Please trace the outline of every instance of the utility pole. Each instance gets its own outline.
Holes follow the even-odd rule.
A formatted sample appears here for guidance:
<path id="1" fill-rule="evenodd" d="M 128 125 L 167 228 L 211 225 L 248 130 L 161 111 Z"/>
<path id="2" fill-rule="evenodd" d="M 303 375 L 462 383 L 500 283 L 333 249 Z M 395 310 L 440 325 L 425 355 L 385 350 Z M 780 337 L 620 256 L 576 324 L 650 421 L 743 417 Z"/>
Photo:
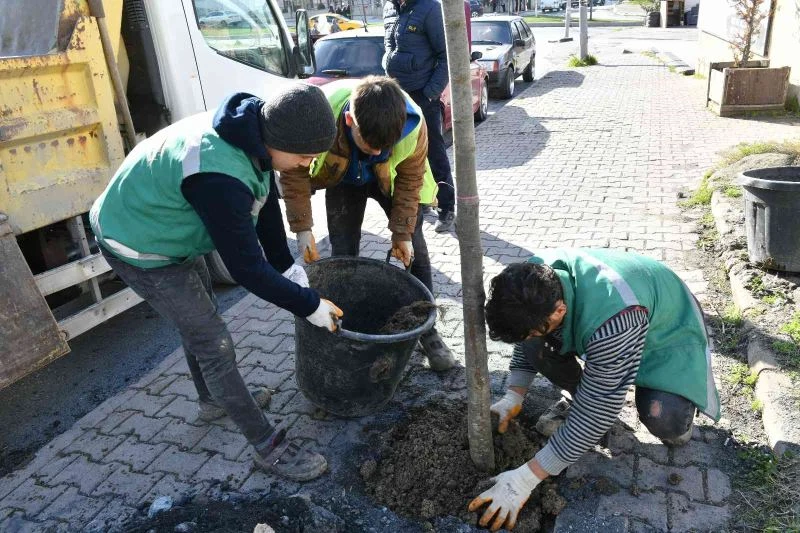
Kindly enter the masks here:
<path id="1" fill-rule="evenodd" d="M 483 253 L 481 243 L 479 221 L 479 200 L 476 176 L 474 120 L 473 121 L 469 45 L 467 41 L 464 0 L 443 0 L 442 6 L 446 37 L 453 120 L 453 136 L 458 218 L 456 226 L 460 252 L 463 295 L 463 307 L 468 410 L 468 436 L 471 459 L 478 469 L 488 472 L 494 470 L 495 464 L 490 412 L 491 399 L 484 311 L 485 297 L 483 281 Z"/>
<path id="2" fill-rule="evenodd" d="M 580 34 L 579 38 L 580 54 L 580 59 L 585 60 L 588 55 L 588 32 L 587 9 L 586 3 L 582 1 L 579 7 L 579 25 Z"/>
<path id="3" fill-rule="evenodd" d="M 569 35 L 571 20 L 571 0 L 566 0 L 565 13 L 565 36 L 559 42 L 567 42 L 573 40 Z"/>

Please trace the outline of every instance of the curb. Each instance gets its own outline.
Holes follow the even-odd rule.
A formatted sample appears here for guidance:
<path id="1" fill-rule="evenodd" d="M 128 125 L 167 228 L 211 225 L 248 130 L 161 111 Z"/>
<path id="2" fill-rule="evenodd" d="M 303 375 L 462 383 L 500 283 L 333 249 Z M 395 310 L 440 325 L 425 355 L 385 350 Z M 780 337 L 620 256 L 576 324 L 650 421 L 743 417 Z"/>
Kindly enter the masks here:
<path id="1" fill-rule="evenodd" d="M 690 76 L 695 73 L 695 69 L 686 63 L 681 59 L 672 53 L 667 51 L 659 51 L 657 54 L 657 58 L 669 68 L 674 69 L 676 73 L 686 76 Z"/>
<path id="2" fill-rule="evenodd" d="M 793 432 L 790 423 L 795 412 L 782 401 L 786 396 L 785 391 L 792 387 L 791 379 L 779 368 L 773 351 L 763 337 L 757 332 L 754 323 L 744 318 L 744 329 L 749 332 L 747 340 L 747 360 L 750 371 L 759 377 L 753 394 L 763 404 L 762 423 L 770 445 L 775 455 L 780 456 L 788 450 L 799 446 L 789 438 Z M 746 281 L 740 273 L 745 265 L 744 261 L 737 259 L 729 259 L 725 265 L 729 280 L 734 303 L 743 313 L 747 310 L 755 308 L 758 303 L 746 287 Z M 716 190 L 712 193 L 711 210 L 717 230 L 721 235 L 732 233 L 732 229 L 725 220 L 725 216 L 731 209 L 731 202 Z"/>
<path id="3" fill-rule="evenodd" d="M 589 21 L 589 27 L 637 27 L 642 26 L 641 21 Z M 528 23 L 529 27 L 565 27 L 564 21 L 560 22 L 540 22 Z M 570 28 L 579 28 L 579 22 L 573 19 Z"/>

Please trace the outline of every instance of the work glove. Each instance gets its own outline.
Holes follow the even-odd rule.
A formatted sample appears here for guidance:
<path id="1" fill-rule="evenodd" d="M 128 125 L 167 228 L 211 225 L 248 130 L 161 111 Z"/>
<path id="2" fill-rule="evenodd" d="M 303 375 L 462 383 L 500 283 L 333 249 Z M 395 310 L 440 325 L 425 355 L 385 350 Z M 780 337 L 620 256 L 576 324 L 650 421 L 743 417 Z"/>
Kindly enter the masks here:
<path id="1" fill-rule="evenodd" d="M 392 256 L 401 261 L 407 269 L 413 260 L 414 254 L 412 243 L 410 240 L 395 240 L 393 237 L 392 242 Z"/>
<path id="2" fill-rule="evenodd" d="M 301 265 L 294 264 L 288 268 L 282 275 L 286 278 L 300 286 L 305 288 L 309 288 L 309 280 L 307 274 Z"/>
<path id="3" fill-rule="evenodd" d="M 303 258 L 306 264 L 311 263 L 320 259 L 313 233 L 309 230 L 301 231 L 296 234 L 297 240 L 298 252 Z"/>
<path id="4" fill-rule="evenodd" d="M 506 432 L 511 419 L 515 418 L 521 412 L 524 397 L 511 389 L 508 389 L 504 397 L 490 407 L 490 411 L 497 414 L 499 418 L 498 431 L 501 434 Z"/>
<path id="5" fill-rule="evenodd" d="M 493 478 L 494 486 L 482 493 L 471 501 L 468 507 L 470 512 L 476 512 L 483 504 L 490 503 L 479 521 L 480 526 L 487 527 L 492 520 L 490 531 L 496 531 L 504 527 L 510 531 L 515 526 L 519 512 L 527 501 L 531 493 L 541 481 L 531 470 L 527 463 L 516 469 L 503 472 Z"/>
<path id="6" fill-rule="evenodd" d="M 338 321 L 343 315 L 343 311 L 330 301 L 325 299 L 320 299 L 320 303 L 317 309 L 310 315 L 306 317 L 309 322 L 318 327 L 322 327 L 327 328 L 330 332 L 334 332 L 338 327 Z"/>

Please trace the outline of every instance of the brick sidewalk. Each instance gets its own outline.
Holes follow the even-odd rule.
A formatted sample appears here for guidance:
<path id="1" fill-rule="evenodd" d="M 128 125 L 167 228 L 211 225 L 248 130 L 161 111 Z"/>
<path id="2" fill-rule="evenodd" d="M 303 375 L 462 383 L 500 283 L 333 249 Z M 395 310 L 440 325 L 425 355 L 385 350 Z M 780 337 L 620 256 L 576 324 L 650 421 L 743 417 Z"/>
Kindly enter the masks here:
<path id="1" fill-rule="evenodd" d="M 537 82 L 476 130 L 486 278 L 541 246 L 595 246 L 635 250 L 663 260 L 680 273 L 701 299 L 706 288 L 701 271 L 690 261 L 697 237 L 692 224 L 681 220 L 676 193 L 694 187 L 719 150 L 740 141 L 782 139 L 793 134 L 797 125 L 784 119 L 742 120 L 717 118 L 703 109 L 704 81 L 676 76 L 647 58 L 610 48 L 600 57 L 604 65 L 582 70 L 556 70 Z M 137 383 L 97 408 L 43 448 L 29 465 L 0 480 L 0 531 L 109 530 L 131 516 L 157 495 L 181 496 L 220 488 L 233 493 L 292 491 L 300 488 L 253 470 L 246 441 L 229 421 L 205 425 L 196 422 L 196 396 L 180 349 Z M 599 446 L 566 472 L 567 479 L 581 480 L 604 476 L 621 488 L 617 493 L 589 498 L 567 508 L 557 522 L 558 531 L 668 531 L 722 528 L 729 517 L 730 480 L 717 466 L 724 448 L 716 430 L 700 426 L 687 447 L 670 452 L 640 427 L 630 404 L 620 416 L 635 432 L 616 427 L 606 447 Z M 240 369 L 248 383 L 276 389 L 269 414 L 291 425 L 292 434 L 313 440 L 327 455 L 333 471 L 325 479 L 303 486 L 311 495 L 341 492 L 340 477 L 353 478 L 351 456 L 363 438 L 361 430 L 376 419 L 342 420 L 320 416 L 297 389 L 294 374 L 293 317 L 250 295 L 225 313 L 236 344 Z M 460 269 L 456 236 L 435 234 L 430 224 L 426 228 L 438 297 L 446 309 L 439 328 L 463 363 L 463 328 L 460 309 Z M 396 397 L 405 406 L 437 396 L 465 397 L 463 368 L 438 377 L 427 370 L 417 354 Z M 365 222 L 363 254 L 381 259 L 390 243 L 383 213 L 372 207 Z M 494 393 L 501 392 L 511 347 L 489 342 Z M 683 478 L 676 487 L 666 482 L 673 471 Z"/>

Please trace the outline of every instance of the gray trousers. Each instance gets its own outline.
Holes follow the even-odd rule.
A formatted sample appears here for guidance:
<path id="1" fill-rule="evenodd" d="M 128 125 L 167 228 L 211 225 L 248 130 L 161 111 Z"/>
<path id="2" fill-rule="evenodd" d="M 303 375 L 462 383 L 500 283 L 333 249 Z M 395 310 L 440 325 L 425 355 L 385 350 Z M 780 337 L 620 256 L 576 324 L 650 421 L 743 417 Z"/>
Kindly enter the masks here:
<path id="1" fill-rule="evenodd" d="M 236 356 L 233 341 L 224 321 L 218 312 L 218 305 L 213 291 L 209 272 L 204 259 L 200 257 L 180 264 L 150 269 L 137 268 L 116 258 L 109 252 L 101 247 L 101 251 L 116 274 L 130 287 L 166 319 L 176 326 L 180 334 L 187 363 L 201 402 L 213 402 L 222 407 L 251 444 L 259 451 L 267 442 L 274 429 L 250 394 L 236 365 Z"/>

